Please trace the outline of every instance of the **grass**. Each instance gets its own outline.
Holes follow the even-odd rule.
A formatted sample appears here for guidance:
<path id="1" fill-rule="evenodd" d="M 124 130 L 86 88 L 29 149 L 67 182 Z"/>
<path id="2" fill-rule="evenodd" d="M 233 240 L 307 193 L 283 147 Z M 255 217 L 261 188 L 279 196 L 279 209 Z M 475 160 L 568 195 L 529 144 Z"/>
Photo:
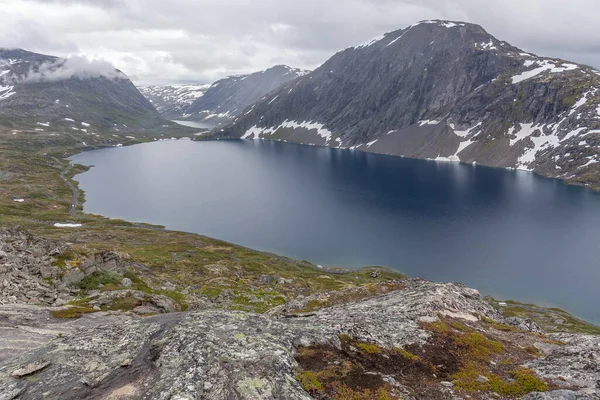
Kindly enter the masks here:
<path id="1" fill-rule="evenodd" d="M 506 317 L 528 318 L 534 321 L 546 332 L 557 332 L 578 333 L 596 335 L 600 335 L 600 327 L 599 327 L 575 317 L 563 310 L 558 308 L 546 308 L 537 306 L 533 304 L 527 304 L 509 300 L 505 302 L 508 305 L 504 307 L 498 306 L 498 301 L 491 298 L 486 298 L 487 301 Z M 517 329 L 511 327 L 496 325 L 497 329 Z M 558 325 L 556 321 L 561 321 Z"/>
<path id="2" fill-rule="evenodd" d="M 96 312 L 92 308 L 88 307 L 76 306 L 71 307 L 58 310 L 51 311 L 52 316 L 56 318 L 67 319 L 75 319 L 81 317 L 83 314 Z"/>

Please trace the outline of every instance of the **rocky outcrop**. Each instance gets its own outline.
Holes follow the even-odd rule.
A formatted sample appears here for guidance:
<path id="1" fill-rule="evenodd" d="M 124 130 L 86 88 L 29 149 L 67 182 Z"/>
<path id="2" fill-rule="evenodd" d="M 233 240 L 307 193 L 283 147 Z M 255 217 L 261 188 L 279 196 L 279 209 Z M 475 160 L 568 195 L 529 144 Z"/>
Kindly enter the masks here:
<path id="1" fill-rule="evenodd" d="M 58 301 L 64 301 L 70 297 L 67 286 L 53 283 L 59 282 L 62 272 L 58 267 L 52 265 L 53 257 L 63 252 L 67 248 L 62 244 L 33 237 L 25 233 L 9 229 L 0 229 L 0 304 L 25 304 L 29 303 L 38 304 L 53 304 Z"/>
<path id="2" fill-rule="evenodd" d="M 600 131 L 600 72 L 591 68 L 562 60 L 540 57 L 523 51 L 490 35 L 480 26 L 461 22 L 441 21 L 423 21 L 405 29 L 389 33 L 367 44 L 342 50 L 313 72 L 281 87 L 243 112 L 233 123 L 209 137 L 285 140 L 289 142 L 319 145 L 442 161 L 453 161 L 527 170 L 575 182 L 600 186 L 600 165 L 598 142 Z"/>
<path id="3" fill-rule="evenodd" d="M 0 228 L 0 304 L 27 304 L 62 305 L 73 299 L 73 295 L 79 292 L 77 285 L 87 277 L 100 272 L 114 273 L 115 277 L 123 275 L 129 271 L 140 271 L 145 269 L 144 265 L 124 261 L 118 254 L 108 251 L 100 251 L 87 256 L 81 255 L 72 261 L 64 259 L 68 248 L 65 244 L 49 240 L 42 239 L 14 229 Z M 165 300 L 159 295 L 155 301 L 146 302 L 155 305 L 159 312 L 171 312 L 179 309 L 169 299 Z M 105 295 L 97 301 L 100 306 L 105 305 L 102 299 L 111 296 Z M 123 288 L 128 287 L 121 281 Z"/>
<path id="4" fill-rule="evenodd" d="M 496 310 L 480 298 L 477 292 L 457 284 L 439 284 L 418 280 L 408 280 L 404 288 L 381 296 L 338 305 L 303 315 L 272 317 L 248 313 L 219 310 L 165 314 L 146 318 L 128 317 L 116 323 L 101 324 L 73 330 L 39 348 L 0 363 L 0 398 L 36 399 L 44 396 L 65 399 L 95 398 L 212 399 L 307 399 L 311 398 L 296 379 L 298 348 L 314 345 L 340 347 L 343 335 L 384 347 L 397 348 L 425 345 L 433 334 L 426 325 L 447 317 L 459 329 L 467 329 L 465 323 L 486 333 L 483 320 L 504 321 Z M 534 399 L 539 398 L 598 398 L 600 390 L 597 386 L 600 337 L 578 335 L 560 336 L 552 345 L 540 335 L 519 331 L 501 330 L 496 333 L 523 346 L 538 342 L 545 355 L 527 363 L 527 367 L 541 376 L 554 377 L 573 392 L 529 396 Z M 442 398 L 452 398 L 452 383 L 433 380 Z M 45 365 L 30 374 L 31 380 L 13 374 L 36 365 Z M 405 399 L 416 398 L 411 388 L 398 384 L 406 394 Z"/>

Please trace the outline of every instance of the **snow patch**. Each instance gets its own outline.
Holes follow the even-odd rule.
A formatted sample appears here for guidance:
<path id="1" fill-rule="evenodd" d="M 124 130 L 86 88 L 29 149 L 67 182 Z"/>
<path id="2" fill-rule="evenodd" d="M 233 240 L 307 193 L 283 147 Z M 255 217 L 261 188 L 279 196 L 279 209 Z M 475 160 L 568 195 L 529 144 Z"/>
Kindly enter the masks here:
<path id="1" fill-rule="evenodd" d="M 310 121 L 297 122 L 285 120 L 283 123 L 276 127 L 271 127 L 269 128 L 254 126 L 247 130 L 245 134 L 240 138 L 245 139 L 260 139 L 260 135 L 271 135 L 281 128 L 295 129 L 300 129 L 315 130 L 318 135 L 325 139 L 326 144 L 332 139 L 332 132 L 326 129 L 323 124 Z"/>
<path id="2" fill-rule="evenodd" d="M 60 228 L 75 228 L 83 226 L 81 225 L 83 224 L 67 223 L 56 223 L 52 226 Z"/>
<path id="3" fill-rule="evenodd" d="M 420 126 L 429 125 L 437 125 L 441 123 L 441 121 L 433 120 L 422 120 L 418 122 L 419 127 Z"/>
<path id="4" fill-rule="evenodd" d="M 508 131 L 508 136 L 511 136 L 510 143 L 511 148 L 514 145 L 518 142 L 532 135 L 536 130 L 540 129 L 539 127 L 535 127 L 533 123 L 528 123 L 524 124 L 522 123 L 518 125 L 520 126 L 520 130 L 516 133 L 516 127 L 514 126 Z M 513 135 L 516 138 L 512 138 Z"/>
<path id="5" fill-rule="evenodd" d="M 577 65 L 568 63 L 560 64 L 560 66 L 549 60 L 541 60 L 529 65 L 533 65 L 535 64 L 539 65 L 538 67 L 520 74 L 512 77 L 512 83 L 516 84 L 521 82 L 532 78 L 544 72 L 548 71 L 551 73 L 558 73 L 577 69 L 579 67 Z"/>

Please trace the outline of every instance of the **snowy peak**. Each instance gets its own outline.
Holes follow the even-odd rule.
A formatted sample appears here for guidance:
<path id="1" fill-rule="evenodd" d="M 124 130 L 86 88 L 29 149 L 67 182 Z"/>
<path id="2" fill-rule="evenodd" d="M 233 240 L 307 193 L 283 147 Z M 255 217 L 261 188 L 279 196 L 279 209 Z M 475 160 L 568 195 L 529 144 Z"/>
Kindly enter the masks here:
<path id="1" fill-rule="evenodd" d="M 388 33 L 366 43 L 340 51 L 310 74 L 295 80 L 264 96 L 214 136 L 285 140 L 298 143 L 330 146 L 443 161 L 455 161 L 529 170 L 546 175 L 600 187 L 600 71 L 563 60 L 541 57 L 524 51 L 491 35 L 478 25 L 461 22 L 437 20 L 420 22 L 400 30 Z"/>

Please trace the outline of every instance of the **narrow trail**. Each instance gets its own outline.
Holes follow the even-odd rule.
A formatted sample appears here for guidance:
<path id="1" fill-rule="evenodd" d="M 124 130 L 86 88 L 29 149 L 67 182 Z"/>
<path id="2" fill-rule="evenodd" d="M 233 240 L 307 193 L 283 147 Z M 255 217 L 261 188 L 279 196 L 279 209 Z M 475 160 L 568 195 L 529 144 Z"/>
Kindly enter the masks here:
<path id="1" fill-rule="evenodd" d="M 71 203 L 69 207 L 69 214 L 73 217 L 78 217 L 78 213 L 76 209 L 78 205 L 78 193 L 77 189 L 69 180 L 66 175 L 70 170 L 73 166 L 70 162 L 65 169 L 61 169 L 59 175 L 60 177 L 66 185 L 72 192 L 72 198 Z M 50 157 L 55 163 L 58 168 L 61 168 L 61 162 L 57 158 L 50 156 Z"/>

